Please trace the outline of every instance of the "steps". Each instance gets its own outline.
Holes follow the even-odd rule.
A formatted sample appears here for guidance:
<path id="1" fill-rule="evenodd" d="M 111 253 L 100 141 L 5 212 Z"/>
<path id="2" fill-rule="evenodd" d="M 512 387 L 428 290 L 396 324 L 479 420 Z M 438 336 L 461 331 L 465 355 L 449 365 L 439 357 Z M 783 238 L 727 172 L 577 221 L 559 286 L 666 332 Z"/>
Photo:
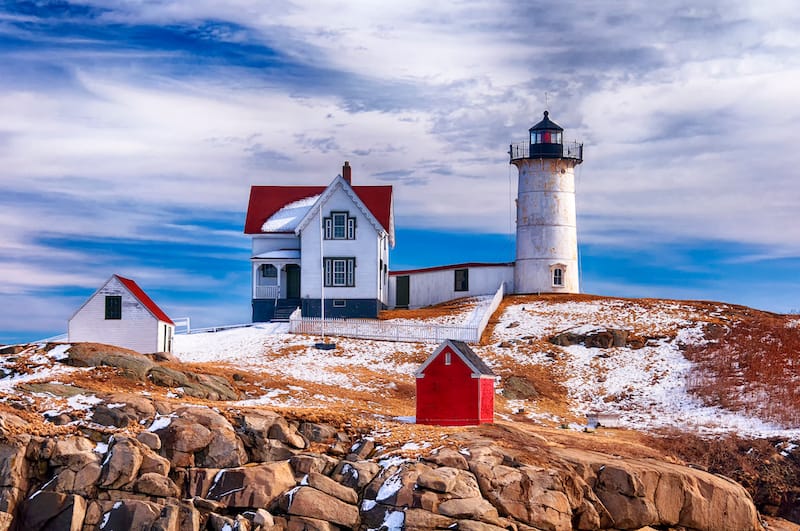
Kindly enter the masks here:
<path id="1" fill-rule="evenodd" d="M 301 305 L 301 300 L 299 299 L 279 299 L 276 305 L 274 315 L 270 322 L 289 322 L 289 317 L 295 310 L 295 309 Z"/>

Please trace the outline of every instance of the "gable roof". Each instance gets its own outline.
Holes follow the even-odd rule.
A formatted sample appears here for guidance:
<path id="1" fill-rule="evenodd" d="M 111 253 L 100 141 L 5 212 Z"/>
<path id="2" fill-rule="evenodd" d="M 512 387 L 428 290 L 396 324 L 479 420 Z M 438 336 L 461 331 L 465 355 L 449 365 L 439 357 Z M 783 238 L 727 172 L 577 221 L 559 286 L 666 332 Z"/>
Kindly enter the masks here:
<path id="1" fill-rule="evenodd" d="M 116 278 L 152 315 L 158 320 L 173 325 L 175 324 L 158 305 L 140 288 L 136 282 L 130 279 L 114 274 L 89 297 L 84 302 L 73 314 L 70 318 L 70 322 L 109 282 Z"/>
<path id="2" fill-rule="evenodd" d="M 262 234 L 264 223 L 284 207 L 293 203 L 322 194 L 328 188 L 324 186 L 252 186 L 249 201 L 244 230 L 244 234 Z M 392 233 L 392 185 L 383 186 L 350 186 L 365 206 L 387 233 Z M 270 232 L 294 232 L 285 228 Z"/>
<path id="3" fill-rule="evenodd" d="M 474 377 L 481 377 L 483 376 L 492 377 L 496 376 L 490 368 L 483 361 L 465 342 L 461 341 L 448 339 L 443 342 L 439 346 L 419 368 L 415 373 L 416 378 L 422 377 L 426 368 L 444 351 L 447 346 L 459 356 L 462 360 L 472 371 Z"/>
<path id="4" fill-rule="evenodd" d="M 133 295 L 136 298 L 160 321 L 173 325 L 174 323 L 160 308 L 138 285 L 135 281 L 120 276 L 116 274 L 112 276 L 117 278 Z"/>

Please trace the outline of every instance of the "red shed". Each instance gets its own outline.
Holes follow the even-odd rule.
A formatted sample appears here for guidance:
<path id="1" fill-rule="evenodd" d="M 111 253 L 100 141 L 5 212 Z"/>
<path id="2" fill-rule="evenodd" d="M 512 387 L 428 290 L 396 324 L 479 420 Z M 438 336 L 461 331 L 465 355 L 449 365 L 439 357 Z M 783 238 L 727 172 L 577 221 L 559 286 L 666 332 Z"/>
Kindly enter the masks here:
<path id="1" fill-rule="evenodd" d="M 416 422 L 420 424 L 428 424 L 454 426 L 463 425 L 474 425 L 493 422 L 495 375 L 465 342 L 446 339 L 420 367 L 415 374 L 416 378 Z"/>

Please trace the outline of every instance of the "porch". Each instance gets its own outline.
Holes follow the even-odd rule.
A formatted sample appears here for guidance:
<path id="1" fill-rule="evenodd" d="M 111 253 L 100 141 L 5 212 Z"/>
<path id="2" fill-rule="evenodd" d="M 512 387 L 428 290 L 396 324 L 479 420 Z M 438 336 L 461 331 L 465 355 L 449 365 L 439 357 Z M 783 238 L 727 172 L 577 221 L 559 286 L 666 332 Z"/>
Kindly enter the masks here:
<path id="1" fill-rule="evenodd" d="M 272 251 L 255 256 L 251 259 L 252 263 L 252 300 L 259 300 L 300 299 L 300 250 L 281 250 L 279 251 Z"/>

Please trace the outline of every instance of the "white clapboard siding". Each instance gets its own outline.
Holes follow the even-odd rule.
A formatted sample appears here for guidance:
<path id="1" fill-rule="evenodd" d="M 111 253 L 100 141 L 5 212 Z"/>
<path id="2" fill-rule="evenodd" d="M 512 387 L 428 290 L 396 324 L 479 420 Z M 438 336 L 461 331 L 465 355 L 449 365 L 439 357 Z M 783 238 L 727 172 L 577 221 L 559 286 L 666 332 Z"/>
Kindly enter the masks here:
<path id="1" fill-rule="evenodd" d="M 499 285 L 504 284 L 507 292 L 513 292 L 514 269 L 513 265 L 503 264 L 485 264 L 469 266 L 465 264 L 409 272 L 409 307 L 416 308 L 432 305 L 459 298 L 493 294 Z M 455 269 L 468 269 L 468 291 L 455 291 Z M 396 307 L 396 278 L 404 273 L 398 272 L 390 278 L 389 293 L 389 307 Z"/>
<path id="2" fill-rule="evenodd" d="M 116 277 L 113 277 L 84 304 L 68 322 L 68 341 L 72 343 L 81 342 L 94 342 L 114 345 L 145 353 L 163 351 L 166 343 L 168 348 L 174 333 L 174 326 L 158 320 Z M 117 295 L 122 297 L 122 311 L 120 320 L 105 319 L 105 298 L 109 295 Z M 167 328 L 165 336 L 165 324 Z"/>
<path id="3" fill-rule="evenodd" d="M 322 206 L 323 217 L 328 217 L 332 211 L 347 211 L 351 217 L 356 217 L 356 240 L 324 240 L 324 256 L 329 257 L 356 257 L 355 287 L 325 287 L 326 299 L 338 298 L 345 299 L 379 299 L 378 279 L 379 257 L 379 246 L 375 244 L 381 240 L 377 230 L 346 192 L 339 187 Z M 318 211 L 303 229 L 301 235 L 301 297 L 306 298 L 319 298 L 321 294 L 320 227 Z"/>

